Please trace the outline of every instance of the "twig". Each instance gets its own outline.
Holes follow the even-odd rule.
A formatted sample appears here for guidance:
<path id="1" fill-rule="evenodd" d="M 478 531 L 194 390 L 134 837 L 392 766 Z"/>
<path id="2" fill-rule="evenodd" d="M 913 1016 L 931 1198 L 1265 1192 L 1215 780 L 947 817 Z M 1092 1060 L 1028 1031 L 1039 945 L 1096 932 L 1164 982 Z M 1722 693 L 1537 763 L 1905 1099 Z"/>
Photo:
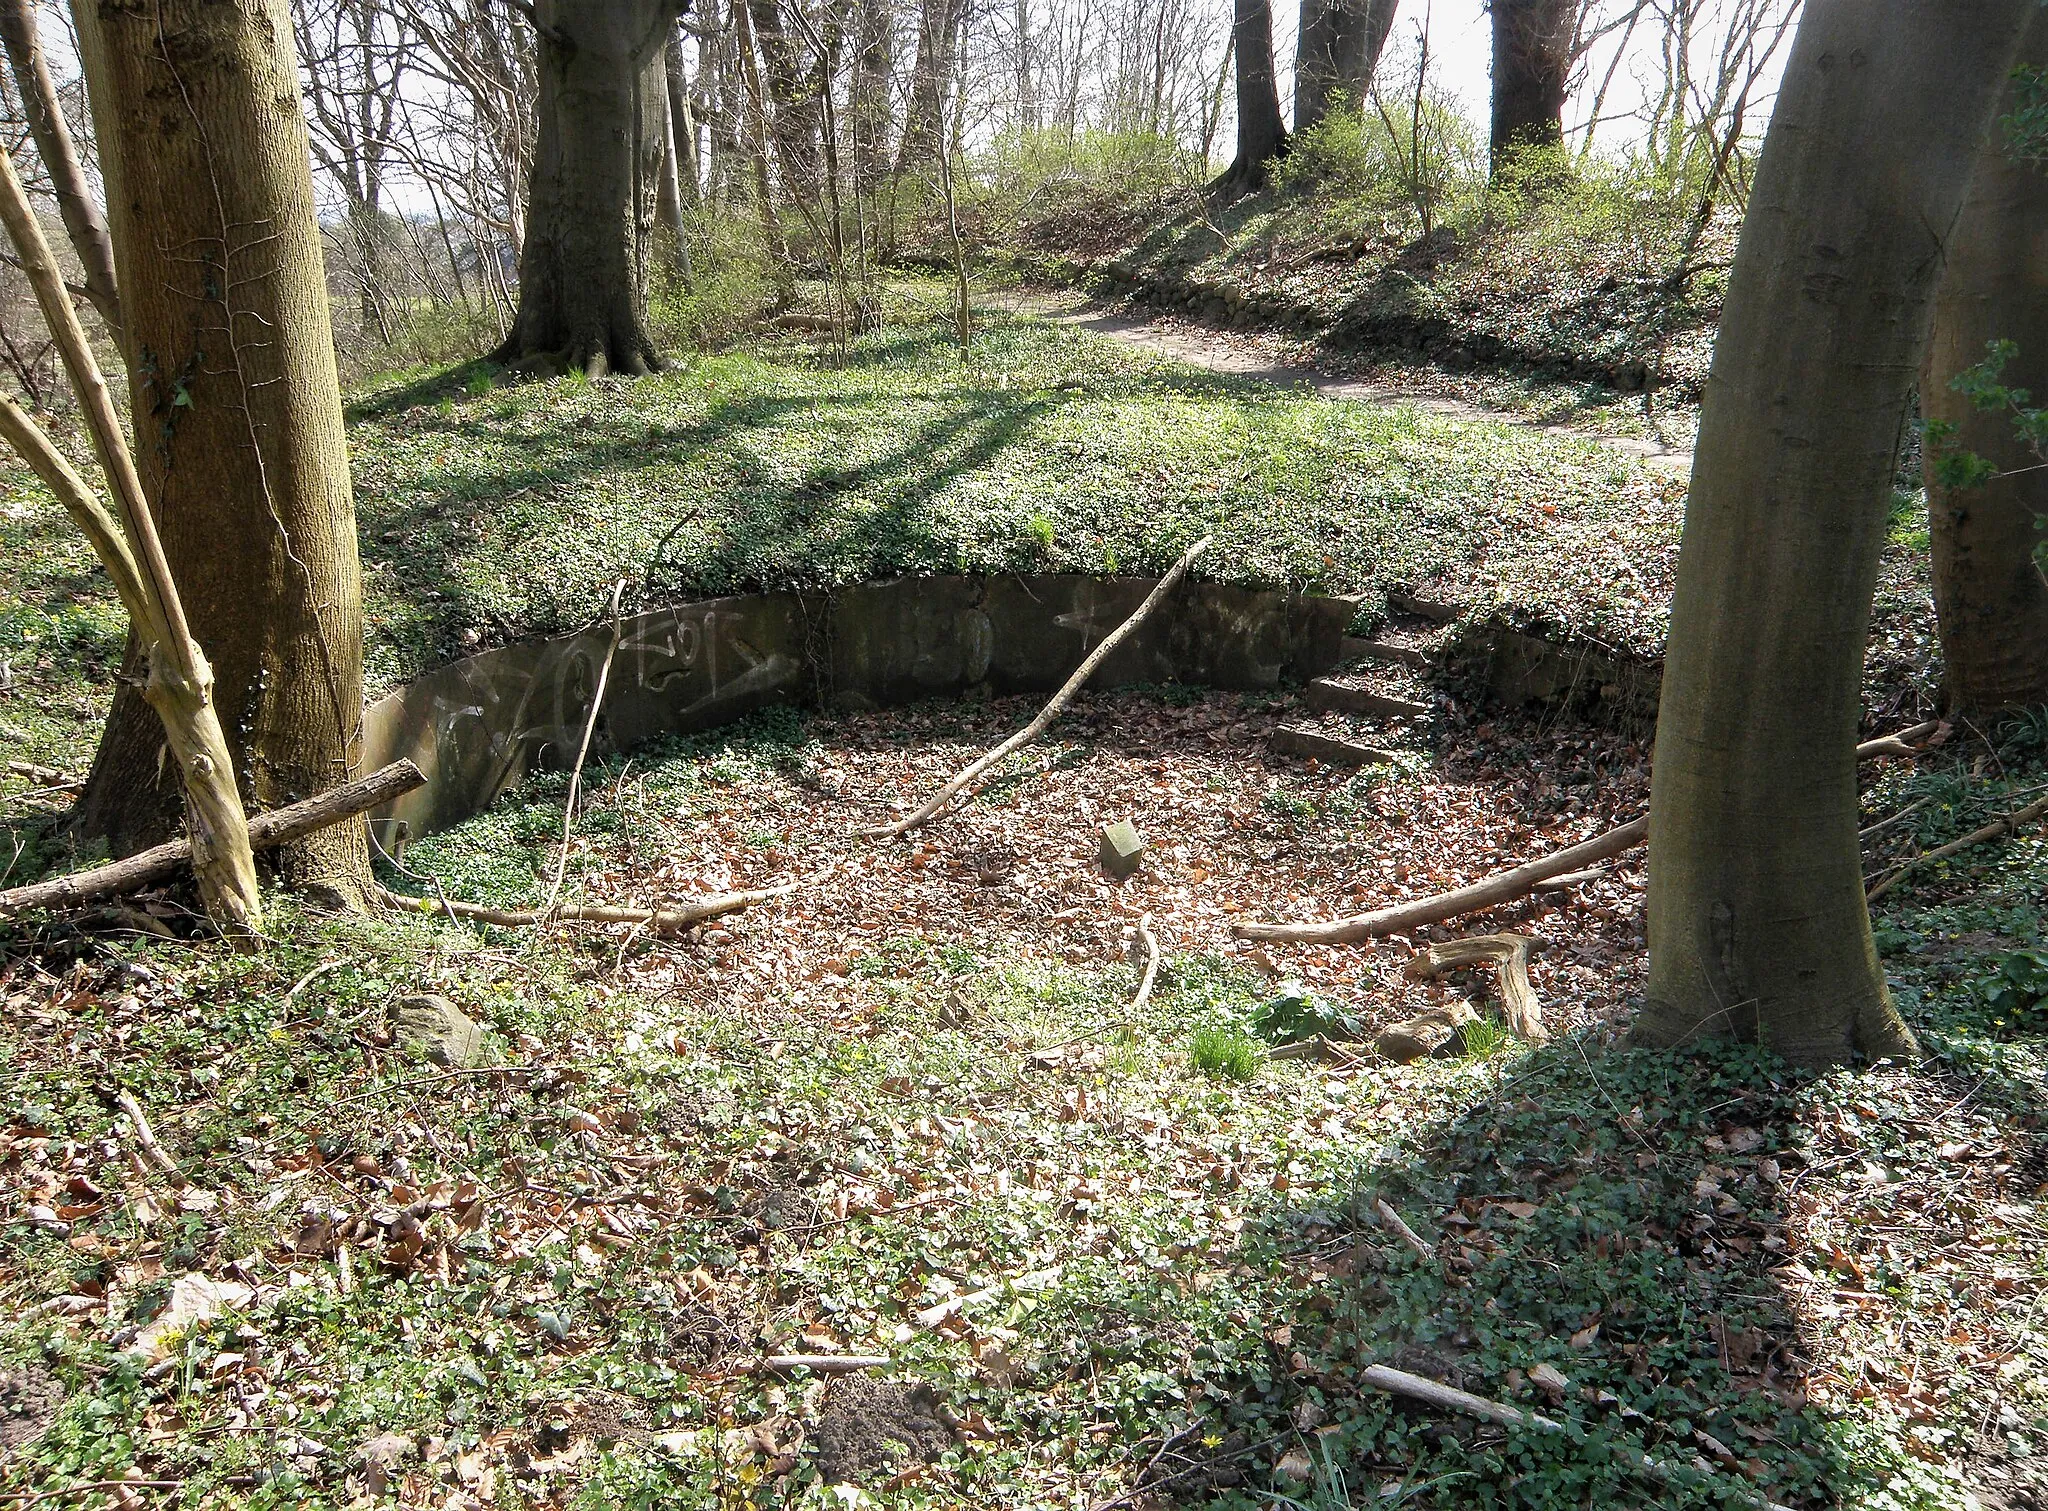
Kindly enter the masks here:
<path id="1" fill-rule="evenodd" d="M 849 1373 L 869 1369 L 887 1368 L 894 1360 L 889 1356 L 789 1354 L 767 1356 L 746 1367 L 749 1373 L 778 1373 L 804 1368 L 822 1374 Z"/>
<path id="2" fill-rule="evenodd" d="M 1437 1250 L 1418 1234 L 1386 1200 L 1375 1198 L 1374 1209 L 1383 1224 L 1421 1258 L 1427 1262 L 1434 1262 L 1438 1257 Z"/>
<path id="3" fill-rule="evenodd" d="M 1232 931 L 1239 938 L 1326 943 L 1345 943 L 1408 931 L 1499 905 L 1528 894 L 1540 884 L 1623 853 L 1647 840 L 1649 819 L 1646 814 L 1598 836 L 1459 889 L 1330 922 L 1305 924 L 1237 924 Z M 1858 760 L 1889 754 L 1915 753 L 1908 741 L 1939 730 L 1939 721 L 1929 721 L 1856 746 Z"/>
<path id="4" fill-rule="evenodd" d="M 1146 951 L 1146 961 L 1138 988 L 1127 1010 L 1126 1018 L 1131 1021 L 1146 1006 L 1152 993 L 1160 960 L 1160 953 L 1157 940 L 1151 930 L 1152 914 L 1148 912 L 1142 915 L 1137 927 L 1138 936 Z"/>
<path id="5" fill-rule="evenodd" d="M 988 769 L 1038 737 L 1062 711 L 1097 668 L 1167 597 L 1211 543 L 1213 536 L 1204 536 L 1186 551 L 1149 594 L 1139 607 L 1092 651 L 1030 724 L 973 762 L 945 784 L 936 795 L 911 814 L 887 825 L 864 832 L 863 838 L 886 838 L 898 836 L 929 821 Z"/>
<path id="6" fill-rule="evenodd" d="M 1436 944 L 1411 959 L 1405 970 L 1416 979 L 1431 979 L 1446 972 L 1483 963 L 1494 964 L 1498 970 L 1505 1019 L 1510 1029 L 1528 1043 L 1543 1043 L 1549 1035 L 1541 1020 L 1540 1002 L 1529 979 L 1528 960 L 1533 941 L 1527 936 L 1508 933 L 1475 936 Z"/>
<path id="7" fill-rule="evenodd" d="M 610 671 L 622 638 L 620 606 L 627 579 L 621 578 L 615 583 L 610 604 L 612 631 L 605 658 L 600 668 L 582 738 L 572 772 L 564 807 L 561 844 L 554 873 L 542 912 L 552 915 L 564 881 L 580 781 L 596 724 L 602 708 Z"/>
<path id="8" fill-rule="evenodd" d="M 1568 1430 L 1564 1423 L 1537 1413 L 1494 1401 L 1389 1366 L 1373 1365 L 1362 1371 L 1361 1381 L 1375 1389 L 1506 1426 L 1526 1426 L 1553 1433 L 1564 1433 Z M 1682 1483 L 1694 1475 L 1710 1480 L 1717 1479 L 1704 1464 L 1683 1468 L 1616 1443 L 1611 1449 L 1634 1469 L 1665 1484 Z M 1727 1486 L 1730 1497 L 1759 1511 L 1790 1511 L 1755 1491 L 1723 1478 L 1717 1482 Z"/>
<path id="9" fill-rule="evenodd" d="M 2012 832 L 2048 813 L 2048 797 L 2043 797 L 2011 814 L 2002 817 L 1964 836 L 1902 863 L 1866 893 L 1866 902 L 1874 901 L 1895 887 L 1908 872 L 1920 866 Z"/>
<path id="10" fill-rule="evenodd" d="M 181 1480 L 134 1480 L 120 1479 L 86 1482 L 58 1489 L 39 1492 L 11 1492 L 0 1496 L 0 1500 L 14 1506 L 25 1507 L 47 1501 L 118 1489 L 133 1491 L 144 1490 L 170 1491 L 182 1488 L 185 1482 Z"/>
<path id="11" fill-rule="evenodd" d="M 322 962 L 300 977 L 287 991 L 281 1001 L 287 1005 L 303 990 L 319 977 L 348 963 L 347 956 L 336 956 Z"/>
<path id="12" fill-rule="evenodd" d="M 132 1091 L 124 1088 L 117 1093 L 117 1103 L 130 1120 L 137 1143 L 149 1160 L 177 1185 L 187 1184 L 187 1178 L 177 1164 L 159 1143 L 144 1112 Z"/>
<path id="13" fill-rule="evenodd" d="M 278 846 L 376 808 L 422 785 L 426 779 L 412 762 L 403 759 L 369 776 L 276 811 L 250 818 L 247 837 L 254 850 Z M 133 892 L 171 875 L 192 860 L 191 840 L 180 839 L 98 868 L 0 892 L 0 917 L 35 908 L 71 907 Z"/>
<path id="14" fill-rule="evenodd" d="M 673 932 L 696 923 L 794 892 L 802 883 L 793 881 L 767 888 L 718 894 L 676 909 L 653 910 L 584 905 L 569 905 L 538 909 L 500 909 L 453 899 L 410 897 L 379 887 L 379 893 L 386 902 L 404 909 L 510 927 L 543 925 L 561 920 L 644 926 L 656 932 Z"/>

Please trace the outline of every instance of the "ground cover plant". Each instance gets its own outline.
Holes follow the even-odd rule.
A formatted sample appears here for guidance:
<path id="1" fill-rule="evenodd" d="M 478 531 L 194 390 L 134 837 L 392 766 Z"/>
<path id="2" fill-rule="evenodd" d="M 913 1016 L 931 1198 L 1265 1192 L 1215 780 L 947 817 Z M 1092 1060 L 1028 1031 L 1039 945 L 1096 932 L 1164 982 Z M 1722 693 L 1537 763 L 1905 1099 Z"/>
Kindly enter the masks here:
<path id="1" fill-rule="evenodd" d="M 425 918 L 327 919 L 288 908 L 262 956 L 149 932 L 179 921 L 169 898 L 146 904 L 129 932 L 45 929 L 9 949 L 8 1009 L 40 1029 L 10 1046 L 1 1353 L 13 1422 L 44 1430 L 4 1472 L 9 1488 L 139 1481 L 175 1504 L 657 1505 L 1096 1505 L 1150 1485 L 1137 1505 L 1738 1505 L 1745 1484 L 1791 1505 L 1941 1506 L 2026 1479 L 2043 1427 L 2039 1181 L 2039 839 L 1930 868 L 1880 910 L 1880 936 L 1933 1066 L 1811 1079 L 1747 1050 L 1681 1056 L 1623 1051 L 1610 1037 L 1641 965 L 1636 868 L 1477 921 L 1545 938 L 1535 974 L 1559 1038 L 1537 1049 L 1492 1033 L 1416 1065 L 1275 1058 L 1274 1001 L 1318 1000 L 1368 1026 L 1486 983 L 1416 984 L 1398 970 L 1406 948 L 1242 950 L 1227 921 L 1354 884 L 1375 896 L 1427 889 L 1541 827 L 1576 834 L 1641 797 L 1642 750 L 1620 738 L 1499 720 L 1452 729 L 1429 758 L 1374 780 L 1272 760 L 1258 738 L 1287 700 L 1102 692 L 947 825 L 881 848 L 849 837 L 1022 717 L 1022 702 L 888 717 L 773 715 L 600 771 L 571 853 L 578 892 L 615 897 L 809 875 L 804 891 L 669 941 L 594 931 L 483 930 Z M 407 854 L 407 868 L 471 897 L 530 902 L 547 884 L 561 791 L 544 782 Z M 1944 839 L 2040 781 L 2040 749 L 2024 729 L 1996 749 L 2005 777 L 1972 781 L 1969 750 L 1878 776 L 1867 798 L 1898 854 Z M 1365 1364 L 1390 1363 L 1564 1420 L 1562 1437 L 1445 1419 L 1360 1388 Z M 395 1030 L 394 999 L 440 994 L 484 1027 L 480 1063 L 438 1064 Z M 1092 866 L 1092 821 L 1110 804 L 1139 816 L 1154 847 L 1138 877 L 1116 884 Z M 1166 965 L 1151 1003 L 1133 1019 L 1131 935 L 1141 911 L 1161 930 Z M 861 1378 L 752 1370 L 769 1353 L 886 1356 Z M 118 1109 L 123 1090 L 146 1108 L 178 1178 L 146 1165 Z M 1640 1446 L 1682 1467 L 1662 1489 L 1621 1470 L 1615 1448 Z M 1424 1260 L 1373 1214 L 1382 1199 L 1428 1236 Z"/>
<path id="2" fill-rule="evenodd" d="M 1915 870 L 1880 906 L 1880 940 L 1935 1069 L 1811 1080 L 1748 1053 L 1675 1058 L 1616 1047 L 1643 965 L 1638 864 L 1469 922 L 1532 932 L 1552 1043 L 1532 1050 L 1496 1026 L 1485 979 L 1409 980 L 1409 939 L 1356 948 L 1239 947 L 1230 922 L 1347 910 L 1433 891 L 1633 815 L 1648 791 L 1642 740 L 1483 706 L 1446 684 L 1392 767 L 1357 773 L 1270 756 L 1292 696 L 1097 690 L 958 814 L 898 845 L 856 840 L 1029 716 L 1017 699 L 878 716 L 781 713 L 594 770 L 568 858 L 572 896 L 633 904 L 795 878 L 795 895 L 663 941 L 629 930 L 492 930 L 406 914 L 326 918 L 281 900 L 273 945 L 252 957 L 200 940 L 175 889 L 67 925 L 10 924 L 4 957 L 7 1045 L 0 1343 L 10 1492 L 101 1485 L 110 1504 L 613 1504 L 1174 1505 L 1738 1504 L 1744 1484 L 1789 1505 L 1947 1506 L 1967 1487 L 2024 1491 L 2047 1411 L 2038 1380 L 2039 841 Z M 479 644 L 588 620 L 618 574 L 652 597 L 920 570 L 1142 570 L 1163 565 L 1158 516 L 1238 530 L 1217 565 L 1247 580 L 1362 592 L 1406 584 L 1655 650 L 1678 490 L 1597 442 L 1346 403 L 1196 373 L 1022 318 L 991 323 L 969 360 L 915 327 L 851 349 L 765 341 L 651 381 L 509 385 L 477 366 L 375 387 L 354 412 L 378 674 L 387 681 Z M 9 737 L 24 759 L 73 769 L 120 648 L 104 589 L 20 483 L 1 522 L 29 586 L 11 621 Z M 2021 801 L 2040 782 L 2038 733 L 2021 725 L 1871 778 L 1871 865 L 1887 869 Z M 562 779 L 543 777 L 382 873 L 401 892 L 528 906 L 544 897 L 561 826 Z M 1872 661 L 1898 689 L 1922 680 L 1924 514 L 1902 498 Z M 1441 1060 L 1297 1059 L 1305 1025 L 1351 1038 L 1461 996 L 1483 1014 Z M 1438 1417 L 1360 1387 L 1369 1363 L 1389 1363 L 1563 1420 L 1563 1437 Z M 62 798 L 37 774 L 8 789 L 17 877 L 61 859 L 40 841 Z M 482 1029 L 478 1064 L 416 1035 L 401 1005 L 440 996 Z M 1152 846 L 1137 878 L 1113 884 L 1093 864 L 1099 823 L 1129 814 Z M 1151 912 L 1166 958 L 1152 1002 L 1131 1015 L 1135 926 Z M 860 1376 L 756 1368 L 769 1355 L 886 1356 Z M 1678 1465 L 1661 1489 L 1622 1468 L 1617 1444 Z M 136 1141 L 121 1094 L 146 1111 L 172 1175 Z M 1426 1261 L 1382 1225 L 1380 1199 L 1427 1235 Z"/>

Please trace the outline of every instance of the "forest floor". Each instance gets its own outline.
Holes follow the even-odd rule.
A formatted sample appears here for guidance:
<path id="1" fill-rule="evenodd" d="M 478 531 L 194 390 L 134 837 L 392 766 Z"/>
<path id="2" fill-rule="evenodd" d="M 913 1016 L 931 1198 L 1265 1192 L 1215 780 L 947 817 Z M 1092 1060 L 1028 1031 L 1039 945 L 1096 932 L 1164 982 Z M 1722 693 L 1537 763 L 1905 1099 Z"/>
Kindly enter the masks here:
<path id="1" fill-rule="evenodd" d="M 1740 1506 L 1749 1490 L 1798 1507 L 2034 1506 L 2048 1437 L 2044 1152 L 2047 845 L 2035 834 L 1924 868 L 1877 906 L 1878 945 L 1927 1063 L 1811 1079 L 1751 1053 L 1641 1054 L 1616 1042 L 1643 977 L 1639 856 L 1593 882 L 1434 932 L 1527 931 L 1553 1041 L 1528 1047 L 1488 1020 L 1441 1060 L 1275 1057 L 1305 1025 L 1356 1036 L 1487 983 L 1417 984 L 1400 971 L 1414 939 L 1346 949 L 1238 945 L 1230 922 L 1339 912 L 1469 879 L 1637 812 L 1647 793 L 1647 750 L 1627 736 L 1438 696 L 1435 717 L 1396 764 L 1360 775 L 1273 756 L 1264 739 L 1293 696 L 1098 689 L 961 810 L 902 843 L 854 838 L 1030 717 L 1029 702 L 997 699 L 878 714 L 768 713 L 718 733 L 609 759 L 591 775 L 568 858 L 575 897 L 635 903 L 793 879 L 796 892 L 666 940 L 619 929 L 490 929 L 403 913 L 337 919 L 276 899 L 272 944 L 249 955 L 206 942 L 174 889 L 76 923 L 17 921 L 1 933 L 0 1496 L 122 1504 L 1064 1506 Z M 1021 320 L 991 328 L 970 372 L 929 332 L 892 332 L 866 363 L 770 343 L 643 383 L 486 388 L 474 370 L 366 396 L 353 430 L 383 680 L 478 644 L 578 620 L 629 565 L 649 594 L 964 566 L 1155 567 L 1229 499 L 1233 572 L 1369 590 L 1473 566 L 1589 621 L 1655 636 L 1672 526 L 1666 485 L 1594 443 L 1197 375 L 1072 331 Z M 13 749 L 72 768 L 103 689 L 114 618 L 39 495 L 14 483 L 1 519 L 28 590 L 8 611 Z M 2025 721 L 1865 771 L 1873 871 L 1968 830 L 2044 781 L 2044 728 Z M 537 902 L 559 843 L 564 780 L 545 776 L 405 855 L 408 868 L 479 902 Z M 1360 1385 L 1367 1363 L 1387 1362 L 1561 1419 L 1564 1434 L 1497 1428 L 1400 1405 Z M 416 992 L 443 996 L 483 1028 L 479 1065 L 435 1063 L 395 1031 L 394 1004 Z M 1136 877 L 1114 882 L 1094 864 L 1100 823 L 1128 815 L 1152 845 Z M 56 853 L 30 845 L 62 796 L 7 793 L 17 875 Z M 845 1352 L 890 1360 L 856 1376 L 758 1372 L 766 1354 Z M 1563 578 L 1573 540 L 1529 524 L 1580 521 L 1629 571 Z M 1157 991 L 1134 1015 L 1134 932 L 1149 912 L 1165 957 Z M 129 1092 L 180 1174 L 148 1164 L 119 1108 Z M 1631 1476 L 1617 1450 L 1633 1445 L 1680 1466 L 1676 1486 Z M 1414 1255 L 1374 1215 L 1383 1198 L 1437 1249 Z M 983 431 L 1023 396 L 1032 406 L 992 450 Z M 1898 581 L 1910 592 L 1913 519 L 1901 512 Z"/>

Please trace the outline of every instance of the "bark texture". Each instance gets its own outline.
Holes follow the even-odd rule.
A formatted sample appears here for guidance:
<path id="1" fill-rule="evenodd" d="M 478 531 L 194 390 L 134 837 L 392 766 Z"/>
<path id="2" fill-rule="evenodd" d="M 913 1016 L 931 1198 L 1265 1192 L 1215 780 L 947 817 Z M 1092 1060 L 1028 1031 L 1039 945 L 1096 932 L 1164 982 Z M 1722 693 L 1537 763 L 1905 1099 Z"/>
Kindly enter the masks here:
<path id="1" fill-rule="evenodd" d="M 520 267 L 519 309 L 497 359 L 546 370 L 578 369 L 591 376 L 648 373 L 662 364 L 646 320 L 647 281 L 657 216 L 666 105 L 663 48 L 678 8 L 669 0 L 539 0 L 538 131 Z"/>
<path id="2" fill-rule="evenodd" d="M 1872 940 L 1860 866 L 1855 752 L 1861 667 L 1899 436 L 1925 346 L 1945 248 L 2031 3 L 2018 0 L 1959 9 L 1930 0 L 1900 0 L 1877 26 L 1860 0 L 1809 0 L 1788 65 L 1740 240 L 1706 395 L 1676 585 L 1653 767 L 1648 905 L 1651 974 L 1635 1040 L 1658 1046 L 1717 1036 L 1759 1041 L 1803 1066 L 1914 1052 L 1914 1041 L 1890 1003 Z"/>
<path id="3" fill-rule="evenodd" d="M 2016 437 L 2010 414 L 1980 411 L 1951 387 L 1951 379 L 1984 359 L 1989 342 L 2010 339 L 2019 348 L 2002 381 L 2048 396 L 2048 168 L 2013 157 L 2003 127 L 1995 124 L 1980 152 L 1967 200 L 1953 235 L 1938 296 L 1921 397 L 1925 416 L 1955 425 L 1957 443 L 2011 474 L 1974 488 L 1944 489 L 1930 465 L 1927 476 L 1935 599 L 1947 670 L 1949 703 L 1960 712 L 1985 712 L 2048 703 L 2048 587 L 2034 553 L 2046 539 L 2035 520 L 2048 514 L 2048 475 L 2037 456 Z M 2048 64 L 2048 12 L 2037 12 L 2020 54 L 2030 65 Z M 2017 106 L 2009 91 L 2000 116 Z"/>
<path id="4" fill-rule="evenodd" d="M 1557 145 L 1563 138 L 1563 112 L 1568 93 L 1578 7 L 1577 0 L 1490 0 L 1492 55 L 1490 146 L 1495 168 L 1517 147 Z"/>
<path id="5" fill-rule="evenodd" d="M 894 170 L 898 177 L 936 163 L 940 151 L 945 101 L 953 74 L 958 35 L 966 12 L 966 0 L 923 0 L 911 87 Z"/>
<path id="6" fill-rule="evenodd" d="M 1232 42 L 1236 60 L 1237 150 L 1235 159 L 1216 186 L 1221 194 L 1253 193 L 1265 186 L 1268 162 L 1285 155 L 1290 143 L 1279 105 L 1273 52 L 1271 0 L 1235 0 Z"/>
<path id="7" fill-rule="evenodd" d="M 1321 123 L 1329 114 L 1334 98 L 1342 96 L 1353 114 L 1361 111 L 1379 59 L 1392 28 L 1399 0 L 1302 0 L 1295 79 L 1295 130 L 1302 133 Z"/>
<path id="8" fill-rule="evenodd" d="M 112 244 L 103 214 L 93 196 L 63 112 L 40 42 L 32 0 L 0 0 L 0 43 L 4 45 L 33 140 L 49 176 L 69 242 L 80 261 L 86 295 L 118 343 L 123 335 Z"/>
<path id="9" fill-rule="evenodd" d="M 361 586 L 348 462 L 289 14 L 283 0 L 103 0 L 77 9 L 127 326 L 131 407 L 141 481 L 192 631 L 214 670 L 213 697 L 251 808 L 281 807 L 346 781 L 358 754 L 362 708 Z M 76 820 L 122 855 L 163 840 L 177 815 L 177 780 L 158 763 L 164 734 L 138 691 L 119 691 Z M 353 899 L 369 876 L 364 839 L 353 826 L 303 840 L 280 857 L 285 880 Z"/>

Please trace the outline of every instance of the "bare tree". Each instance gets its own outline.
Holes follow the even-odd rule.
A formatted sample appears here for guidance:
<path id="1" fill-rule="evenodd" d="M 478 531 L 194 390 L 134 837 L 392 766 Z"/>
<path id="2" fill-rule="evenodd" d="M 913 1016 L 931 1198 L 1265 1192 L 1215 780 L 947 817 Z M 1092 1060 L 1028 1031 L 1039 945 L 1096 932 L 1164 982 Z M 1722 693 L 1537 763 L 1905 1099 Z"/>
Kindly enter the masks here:
<path id="1" fill-rule="evenodd" d="M 118 342 L 122 335 L 122 323 L 112 244 L 101 208 L 93 194 L 67 122 L 40 41 L 33 0 L 0 0 L 0 44 L 4 44 L 29 129 L 56 200 L 69 242 L 81 265 L 85 294 Z"/>

